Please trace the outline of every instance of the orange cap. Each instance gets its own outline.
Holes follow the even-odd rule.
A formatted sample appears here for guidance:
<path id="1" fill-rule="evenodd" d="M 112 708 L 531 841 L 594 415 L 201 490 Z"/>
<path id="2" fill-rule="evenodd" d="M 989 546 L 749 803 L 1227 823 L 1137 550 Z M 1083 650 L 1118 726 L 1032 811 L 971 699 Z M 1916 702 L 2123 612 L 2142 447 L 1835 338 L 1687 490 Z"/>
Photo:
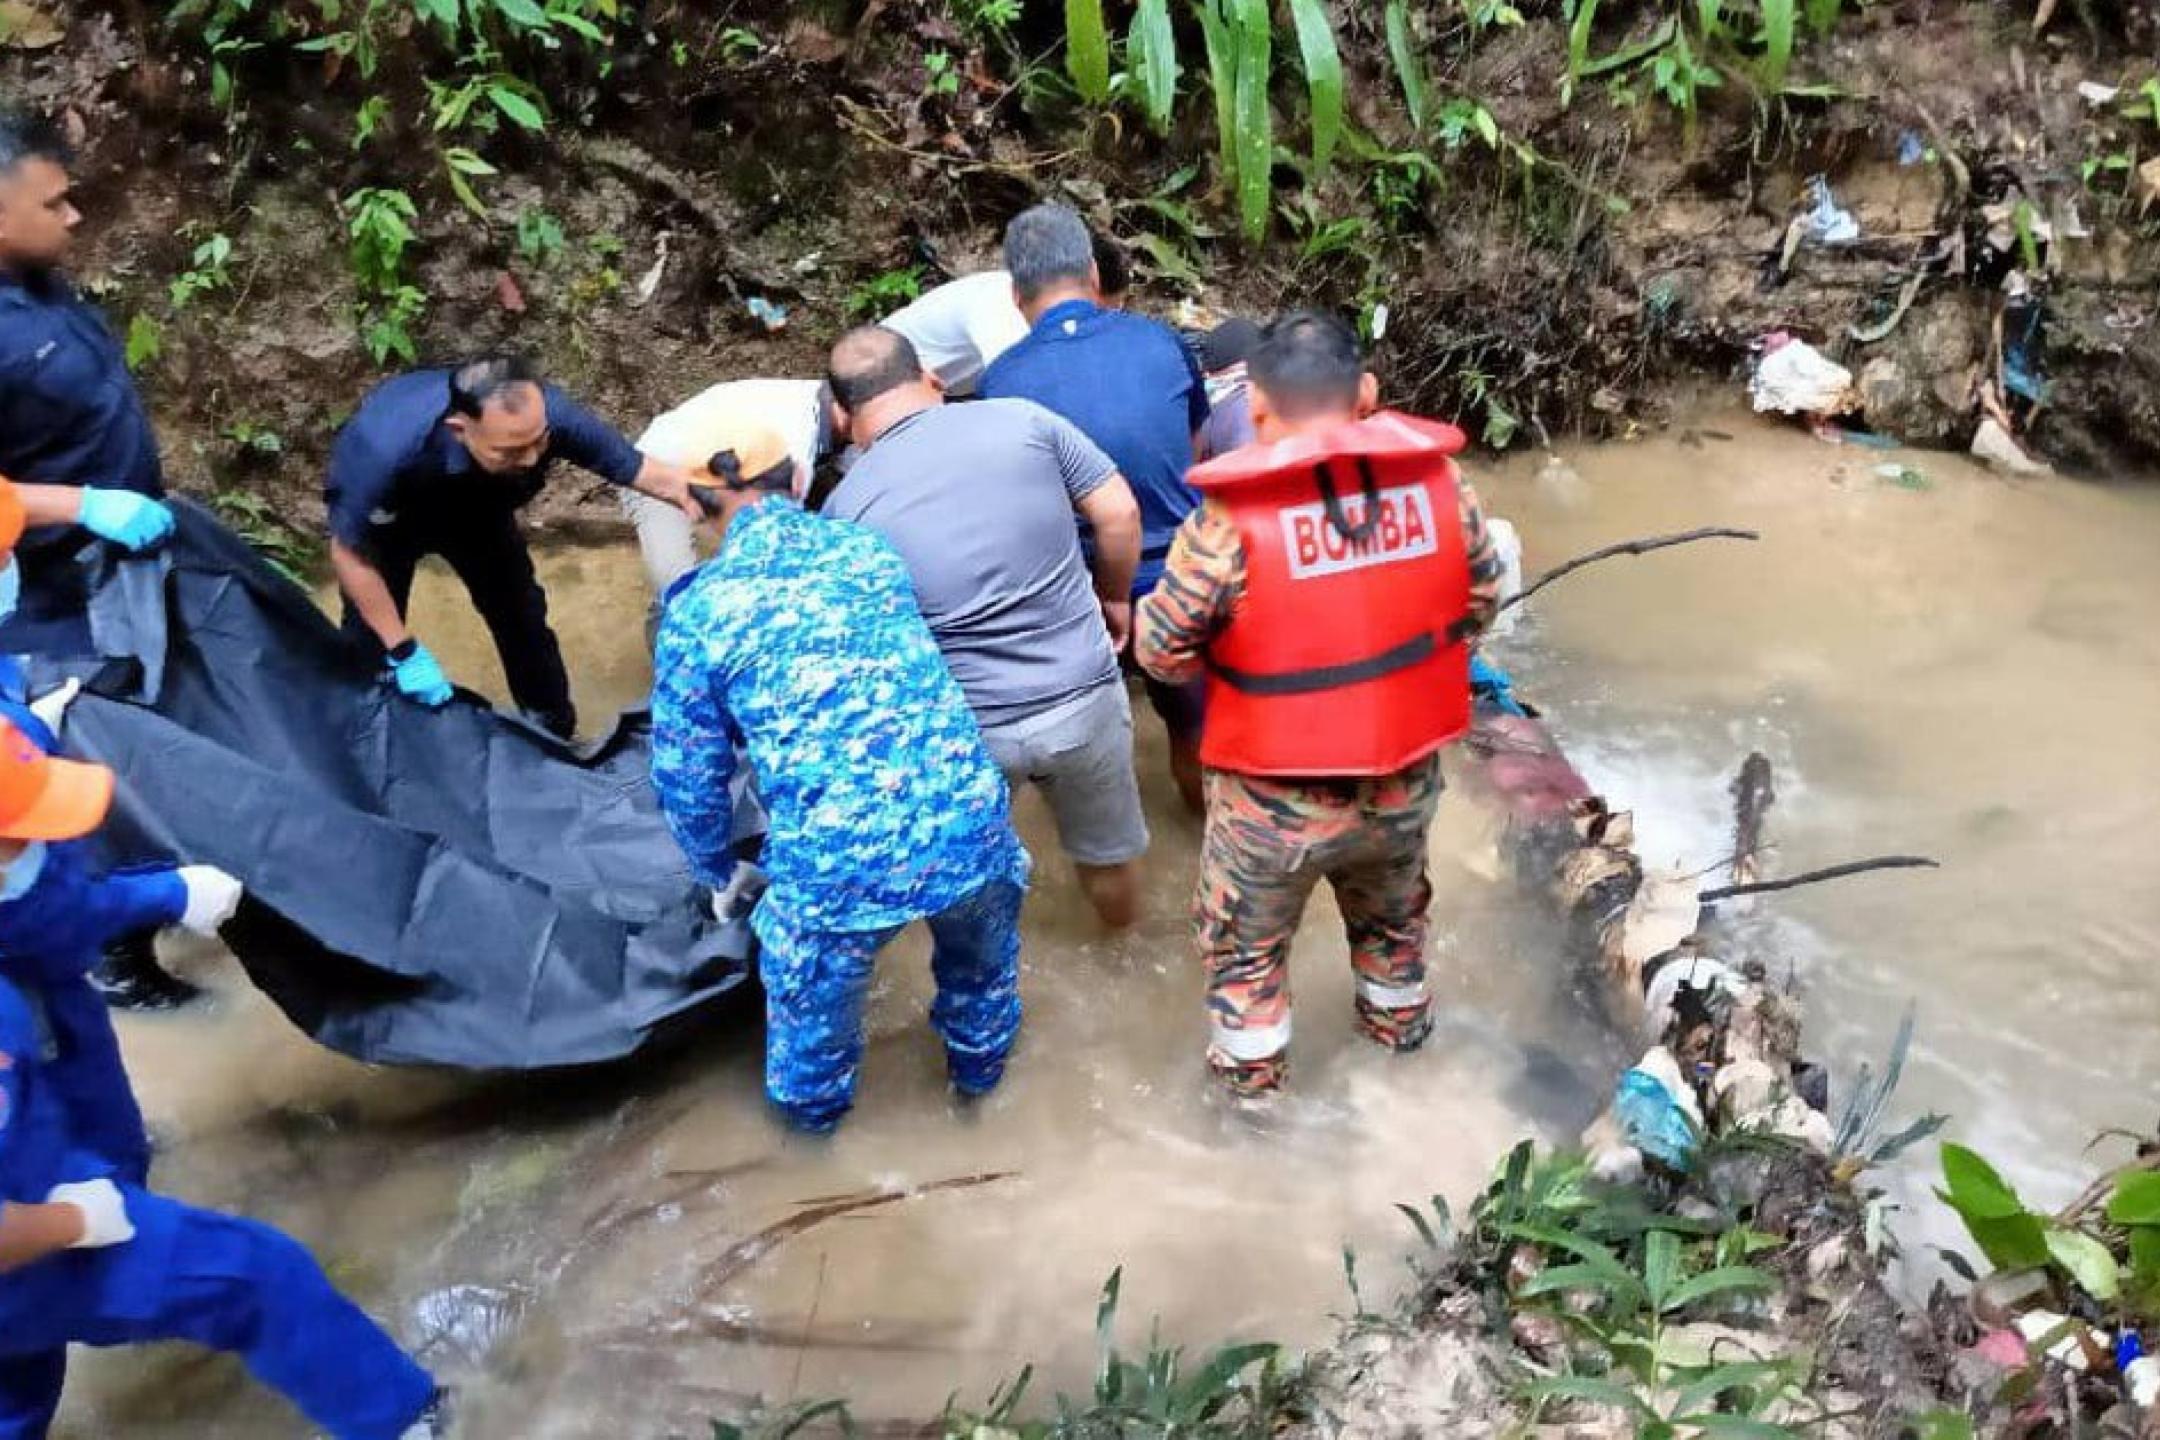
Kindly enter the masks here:
<path id="1" fill-rule="evenodd" d="M 13 482 L 0 476 L 0 552 L 12 552 L 26 529 L 26 516 L 21 498 Z"/>
<path id="2" fill-rule="evenodd" d="M 114 772 L 103 766 L 49 758 L 16 726 L 0 719 L 0 838 L 25 841 L 68 840 L 87 834 L 101 823 L 109 808 L 115 785 Z"/>

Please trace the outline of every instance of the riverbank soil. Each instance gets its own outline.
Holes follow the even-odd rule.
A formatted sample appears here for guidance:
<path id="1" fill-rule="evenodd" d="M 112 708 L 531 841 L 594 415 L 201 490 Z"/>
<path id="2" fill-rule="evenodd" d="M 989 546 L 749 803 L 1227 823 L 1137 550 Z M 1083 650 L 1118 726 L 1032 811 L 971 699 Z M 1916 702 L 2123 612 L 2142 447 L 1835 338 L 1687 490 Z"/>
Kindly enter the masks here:
<path id="1" fill-rule="evenodd" d="M 2142 156 L 2160 143 L 2141 6 L 2069 5 L 2039 36 L 2019 7 L 1910 1 L 1870 6 L 1802 44 L 1775 94 L 1736 67 L 1677 114 L 1646 71 L 1568 86 L 1569 28 L 1556 7 L 1522 6 L 1523 24 L 1476 27 L 1437 7 L 1409 6 L 1410 45 L 1429 72 L 1428 134 L 1409 126 L 1377 6 L 1337 9 L 1354 148 L 1310 183 L 1283 165 L 1273 244 L 1242 248 L 1213 163 L 1197 52 L 1187 54 L 1186 105 L 1170 135 L 1077 108 L 1041 55 L 1058 37 L 1032 17 L 995 45 L 924 3 L 645 5 L 605 55 L 544 60 L 554 127 L 538 136 L 495 128 L 475 214 L 454 196 L 422 86 L 395 68 L 411 27 L 386 31 L 381 77 L 363 86 L 343 60 L 242 41 L 255 31 L 166 19 L 158 6 L 17 0 L 0 35 L 0 80 L 9 96 L 58 111 L 80 144 L 85 241 L 77 272 L 136 346 L 176 481 L 254 525 L 318 534 L 320 463 L 333 430 L 380 371 L 361 341 L 349 229 L 355 192 L 396 187 L 415 201 L 409 277 L 425 305 L 405 328 L 426 359 L 514 344 L 629 428 L 713 380 L 747 374 L 815 375 L 838 328 L 896 303 L 877 283 L 900 270 L 925 283 L 990 262 L 1002 220 L 1037 197 L 1065 198 L 1133 248 L 1149 309 L 1195 295 L 1216 312 L 1317 301 L 1388 316 L 1374 358 L 1395 401 L 1460 419 L 1490 443 L 1660 423 L 1676 376 L 1734 377 L 1762 336 L 1788 330 L 1843 360 L 1859 377 L 1867 424 L 1915 444 L 1964 446 L 1992 385 L 2035 449 L 2085 469 L 2160 455 L 2160 270 Z M 1610 58 L 1659 33 L 1660 7 L 1605 4 L 1588 53 Z M 614 525 L 590 486 L 565 479 L 538 516 L 560 530 Z M 1813 239 L 1814 176 L 1855 226 L 1848 244 Z M 219 285 L 177 295 L 211 236 L 231 242 Z M 1295 95 L 1281 93 L 1285 147 L 1296 141 Z"/>

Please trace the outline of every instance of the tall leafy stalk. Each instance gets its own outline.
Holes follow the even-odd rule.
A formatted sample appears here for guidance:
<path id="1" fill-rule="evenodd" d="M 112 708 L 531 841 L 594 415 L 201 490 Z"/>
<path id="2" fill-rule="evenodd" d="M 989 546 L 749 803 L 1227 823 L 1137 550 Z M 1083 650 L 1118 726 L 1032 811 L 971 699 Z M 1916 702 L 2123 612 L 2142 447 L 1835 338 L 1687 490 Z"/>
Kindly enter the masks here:
<path id="1" fill-rule="evenodd" d="M 1254 243 L 1265 236 L 1270 212 L 1273 146 L 1268 87 L 1272 57 L 1272 32 L 1268 0 L 1197 0 L 1214 96 L 1223 176 L 1235 194 L 1243 232 Z"/>
<path id="2" fill-rule="evenodd" d="M 1109 40 L 1104 15 L 1102 0 L 1065 0 L 1066 48 L 1067 71 L 1081 97 L 1090 104 L 1102 104 L 1108 100 L 1110 89 L 1110 67 Z"/>
<path id="3" fill-rule="evenodd" d="M 1324 0 L 1290 0 L 1310 100 L 1314 175 L 1326 172 L 1341 134 L 1344 100 L 1343 72 L 1340 54 Z"/>
<path id="4" fill-rule="evenodd" d="M 1407 0 L 1389 0 L 1385 13 L 1385 28 L 1390 55 L 1398 76 L 1413 124 L 1420 132 L 1424 129 L 1428 118 L 1428 86 L 1423 60 L 1415 50 L 1408 19 Z"/>
<path id="5" fill-rule="evenodd" d="M 1796 25 L 1796 0 L 1762 0 L 1762 37 L 1764 48 L 1761 64 L 1761 78 L 1764 89 L 1773 96 L 1783 90 L 1793 51 Z M 1706 31 L 1704 37 L 1707 42 L 1715 37 Z"/>
<path id="6" fill-rule="evenodd" d="M 1268 92 L 1272 60 L 1272 30 L 1269 0 L 1231 0 L 1235 61 L 1235 148 L 1237 156 L 1236 184 L 1241 227 L 1248 242 L 1257 244 L 1265 235 L 1270 215 L 1273 149 L 1272 124 Z"/>
<path id="7" fill-rule="evenodd" d="M 1127 37 L 1127 58 L 1133 84 L 1145 119 L 1158 134 L 1168 134 L 1174 112 L 1179 71 L 1174 30 L 1168 0 L 1139 0 Z"/>
<path id="8" fill-rule="evenodd" d="M 1571 103 L 1575 88 L 1590 70 L 1589 50 L 1592 30 L 1598 6 L 1598 0 L 1566 0 L 1566 13 L 1569 20 L 1567 69 L 1561 97 L 1563 107 Z"/>
<path id="9" fill-rule="evenodd" d="M 1195 8 L 1201 24 L 1215 112 L 1219 148 L 1218 165 L 1224 183 L 1234 186 L 1237 170 L 1235 81 L 1236 77 L 1236 56 L 1231 15 L 1225 8 L 1235 0 L 1196 0 Z"/>

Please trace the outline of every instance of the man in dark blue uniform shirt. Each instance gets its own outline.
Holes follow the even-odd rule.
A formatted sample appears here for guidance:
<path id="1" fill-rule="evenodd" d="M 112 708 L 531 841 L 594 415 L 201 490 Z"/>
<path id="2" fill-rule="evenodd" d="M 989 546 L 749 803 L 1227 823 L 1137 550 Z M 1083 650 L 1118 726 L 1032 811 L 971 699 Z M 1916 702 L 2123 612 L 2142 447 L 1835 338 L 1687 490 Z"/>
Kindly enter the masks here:
<path id="1" fill-rule="evenodd" d="M 409 632 L 405 616 L 416 564 L 427 554 L 438 555 L 459 575 L 496 644 L 513 697 L 525 714 L 566 739 L 576 728 L 569 682 L 516 512 L 539 493 L 552 461 L 563 458 L 607 480 L 691 510 L 686 475 L 679 467 L 640 455 L 624 437 L 512 356 L 474 360 L 452 370 L 420 370 L 393 378 L 372 390 L 334 443 L 326 481 L 332 563 L 347 602 L 347 632 L 380 645 L 399 692 L 420 704 L 439 707 L 451 698 L 451 688 L 434 656 Z"/>
<path id="2" fill-rule="evenodd" d="M 980 397 L 1029 399 L 1070 421 L 1114 461 L 1140 506 L 1143 531 L 1140 561 L 1132 586 L 1135 600 L 1153 591 L 1178 526 L 1198 504 L 1198 495 L 1184 482 L 1210 411 L 1199 366 L 1175 333 L 1158 321 L 1105 306 L 1097 248 L 1079 215 L 1058 204 L 1042 204 L 1019 215 L 1007 228 L 1003 252 L 1017 304 L 1031 325 L 1030 333 L 987 367 L 977 388 Z M 1169 733 L 1172 768 L 1185 804 L 1196 814 L 1202 809 L 1199 745 L 1203 705 L 1201 685 L 1173 687 L 1146 677 L 1146 692 Z"/>
<path id="3" fill-rule="evenodd" d="M 172 531 L 174 517 L 159 500 L 164 488 L 155 437 L 116 340 L 98 312 L 78 296 L 61 271 L 82 217 L 72 201 L 68 149 L 52 126 L 21 111 L 0 110 L 0 475 L 15 481 L 29 527 L 5 576 L 0 655 L 89 653 L 85 592 L 76 554 L 95 537 L 133 551 L 154 547 Z M 194 991 L 158 969 L 147 931 L 117 942 L 98 981 L 116 1005 L 159 1006 L 181 1003 Z"/>

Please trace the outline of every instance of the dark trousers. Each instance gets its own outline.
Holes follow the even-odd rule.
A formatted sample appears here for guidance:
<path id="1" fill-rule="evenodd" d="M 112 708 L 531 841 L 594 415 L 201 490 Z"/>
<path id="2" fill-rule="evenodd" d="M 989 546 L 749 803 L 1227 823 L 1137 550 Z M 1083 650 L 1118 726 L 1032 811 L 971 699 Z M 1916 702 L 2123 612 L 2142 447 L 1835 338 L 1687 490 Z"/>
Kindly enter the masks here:
<path id="1" fill-rule="evenodd" d="M 367 550 L 401 613 L 406 611 L 417 563 L 430 553 L 443 559 L 458 576 L 494 640 L 516 706 L 554 733 L 566 738 L 575 732 L 576 716 L 559 641 L 547 622 L 547 603 L 514 511 L 499 507 L 467 507 L 424 518 L 413 517 L 374 532 Z M 348 603 L 343 626 L 353 637 L 373 642 L 368 629 Z"/>

